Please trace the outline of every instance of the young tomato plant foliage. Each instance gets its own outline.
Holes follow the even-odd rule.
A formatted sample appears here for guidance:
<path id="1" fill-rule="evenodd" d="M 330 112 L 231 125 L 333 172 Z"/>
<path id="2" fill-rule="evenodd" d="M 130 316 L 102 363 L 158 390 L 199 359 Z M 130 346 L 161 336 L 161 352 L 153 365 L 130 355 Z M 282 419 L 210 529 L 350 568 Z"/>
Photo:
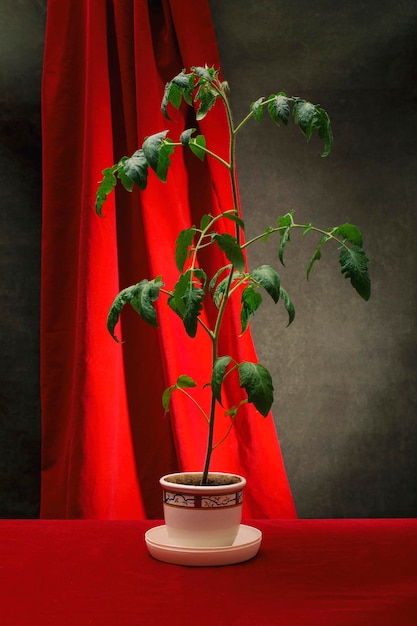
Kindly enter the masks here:
<path id="1" fill-rule="evenodd" d="M 204 137 L 194 127 L 183 130 L 177 139 L 170 138 L 167 129 L 146 137 L 141 147 L 129 157 L 125 156 L 112 166 L 105 169 L 96 194 L 96 212 L 101 217 L 103 204 L 118 182 L 129 192 L 137 185 L 143 192 L 147 188 L 149 167 L 163 183 L 167 181 L 172 156 L 176 150 L 189 150 L 200 160 L 215 159 L 228 170 L 233 208 L 217 216 L 204 215 L 200 223 L 179 232 L 176 242 L 175 261 L 179 277 L 173 286 L 165 286 L 162 275 L 151 280 L 145 279 L 123 290 L 116 296 L 108 314 L 107 327 L 113 338 L 118 340 L 115 329 L 124 306 L 128 304 L 150 325 L 157 326 L 157 314 L 154 304 L 162 296 L 173 313 L 181 318 L 186 333 L 194 339 L 199 327 L 208 335 L 212 344 L 210 396 L 209 407 L 203 407 L 193 398 L 192 389 L 198 385 L 188 374 L 181 374 L 175 382 L 165 390 L 162 400 L 163 408 L 168 412 L 173 392 L 184 393 L 196 406 L 207 423 L 207 443 L 202 482 L 206 483 L 213 449 L 227 438 L 242 403 L 251 402 L 263 417 L 268 415 L 274 399 L 272 378 L 267 369 L 258 362 L 237 362 L 229 355 L 220 355 L 218 346 L 224 313 L 229 300 L 235 293 L 240 294 L 241 316 L 241 333 L 245 332 L 262 303 L 265 293 L 276 303 L 282 302 L 291 325 L 295 317 L 295 308 L 288 293 L 281 284 L 281 277 L 276 269 L 266 263 L 248 272 L 245 257 L 245 249 L 257 243 L 265 243 L 273 236 L 277 237 L 278 261 L 282 266 L 292 231 L 300 230 L 304 236 L 315 234 L 318 238 L 307 264 L 307 279 L 316 261 L 320 260 L 324 245 L 336 245 L 339 249 L 340 270 L 362 299 L 368 300 L 370 296 L 370 281 L 368 271 L 368 259 L 362 247 L 362 236 L 358 226 L 347 223 L 326 230 L 311 224 L 297 224 L 292 211 L 277 218 L 276 223 L 246 242 L 242 242 L 244 223 L 239 214 L 235 148 L 238 135 L 252 119 L 259 124 L 266 115 L 278 126 L 286 125 L 292 120 L 308 141 L 316 133 L 323 143 L 322 157 L 328 156 L 334 146 L 329 117 L 323 108 L 297 97 L 290 97 L 283 92 L 260 98 L 251 104 L 245 117 L 238 124 L 234 123 L 230 105 L 228 84 L 220 79 L 218 70 L 205 66 L 184 70 L 167 83 L 161 106 L 163 115 L 170 119 L 170 108 L 179 109 L 183 102 L 194 108 L 197 122 L 206 117 L 215 105 L 225 107 L 228 129 L 226 136 L 228 160 L 211 150 Z M 216 405 L 222 405 L 222 385 L 233 370 L 238 373 L 239 384 L 247 396 L 235 407 L 223 407 L 225 414 L 230 418 L 229 427 L 220 441 L 214 442 L 214 428 Z M 216 245 L 228 261 L 209 276 L 197 261 L 200 251 Z M 206 299 L 211 299 L 217 313 L 211 329 L 200 315 Z M 220 231 L 222 218 L 233 222 L 234 235 Z"/>

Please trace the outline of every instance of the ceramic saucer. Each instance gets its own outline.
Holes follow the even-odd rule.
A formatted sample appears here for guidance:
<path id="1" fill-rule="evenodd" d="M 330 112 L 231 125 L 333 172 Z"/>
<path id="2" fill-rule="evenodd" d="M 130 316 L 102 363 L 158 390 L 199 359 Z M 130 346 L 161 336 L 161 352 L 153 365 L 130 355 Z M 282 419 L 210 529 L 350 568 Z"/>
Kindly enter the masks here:
<path id="1" fill-rule="evenodd" d="M 210 547 L 185 547 L 172 544 L 168 537 L 165 524 L 151 528 L 145 534 L 145 541 L 150 554 L 158 560 L 173 564 L 193 566 L 214 566 L 234 564 L 246 561 L 254 557 L 258 553 L 262 538 L 261 531 L 251 526 L 241 525 L 237 536 L 232 546 Z"/>

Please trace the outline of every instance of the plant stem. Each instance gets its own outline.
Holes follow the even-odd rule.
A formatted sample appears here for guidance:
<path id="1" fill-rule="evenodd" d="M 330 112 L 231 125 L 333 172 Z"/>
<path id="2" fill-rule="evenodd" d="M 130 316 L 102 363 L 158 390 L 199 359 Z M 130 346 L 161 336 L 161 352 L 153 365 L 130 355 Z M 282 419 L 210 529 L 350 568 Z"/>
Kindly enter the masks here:
<path id="1" fill-rule="evenodd" d="M 217 157 L 228 169 L 232 193 L 234 214 L 238 215 L 239 210 L 237 181 L 235 167 L 235 138 L 236 134 L 233 127 L 233 122 L 231 109 L 227 98 L 222 87 L 215 86 L 218 93 L 224 104 L 226 113 L 229 132 L 229 163 Z M 212 372 L 218 356 L 218 340 L 220 332 L 222 320 L 232 284 L 235 267 L 232 264 L 229 274 L 225 291 L 220 305 L 212 338 Z M 202 479 L 202 485 L 207 484 L 209 470 L 212 453 L 214 449 L 213 443 L 214 435 L 216 400 L 212 390 L 211 397 L 211 401 L 208 437 L 206 455 Z M 236 223 L 236 240 L 239 244 L 240 236 L 240 225 Z"/>

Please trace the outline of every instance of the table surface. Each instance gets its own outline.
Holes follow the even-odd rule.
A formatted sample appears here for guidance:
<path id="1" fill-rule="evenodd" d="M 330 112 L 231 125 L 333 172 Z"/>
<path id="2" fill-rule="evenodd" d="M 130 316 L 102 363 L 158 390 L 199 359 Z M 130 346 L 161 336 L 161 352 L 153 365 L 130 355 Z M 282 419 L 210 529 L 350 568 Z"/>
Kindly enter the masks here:
<path id="1" fill-rule="evenodd" d="M 144 531 L 162 522 L 77 520 L 58 521 L 36 520 L 0 520 L 0 625 L 5 626 L 146 626 L 169 624 L 175 626 L 233 625 L 332 626 L 417 626 L 417 520 L 392 520 L 264 520 L 244 522 L 260 529 L 263 534 L 261 549 L 255 558 L 245 563 L 216 567 L 186 567 L 159 562 L 150 556 L 144 542 Z"/>

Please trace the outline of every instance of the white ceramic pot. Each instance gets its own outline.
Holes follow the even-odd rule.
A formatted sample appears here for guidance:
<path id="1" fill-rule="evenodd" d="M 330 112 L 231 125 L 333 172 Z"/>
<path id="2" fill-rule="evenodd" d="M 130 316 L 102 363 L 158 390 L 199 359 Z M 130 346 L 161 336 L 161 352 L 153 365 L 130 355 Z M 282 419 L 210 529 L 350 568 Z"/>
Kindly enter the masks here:
<path id="1" fill-rule="evenodd" d="M 163 498 L 164 516 L 168 538 L 175 546 L 210 547 L 229 546 L 233 544 L 240 527 L 242 514 L 243 490 L 246 484 L 245 478 L 234 474 L 215 472 L 209 473 L 209 483 L 220 482 L 224 484 L 199 485 L 202 472 L 188 472 L 164 475 L 160 480 L 163 491 Z"/>

